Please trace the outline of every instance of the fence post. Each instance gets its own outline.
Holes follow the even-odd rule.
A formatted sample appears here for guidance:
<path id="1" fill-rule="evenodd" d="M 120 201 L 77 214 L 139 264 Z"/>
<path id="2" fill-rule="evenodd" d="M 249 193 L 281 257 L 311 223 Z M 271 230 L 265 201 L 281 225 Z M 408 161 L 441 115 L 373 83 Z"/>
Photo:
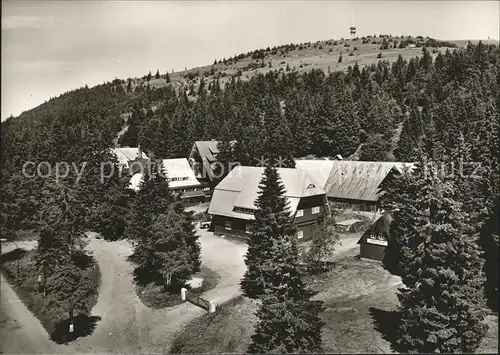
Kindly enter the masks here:
<path id="1" fill-rule="evenodd" d="M 214 313 L 216 310 L 218 304 L 218 300 L 211 300 L 210 303 L 209 309 L 209 313 Z"/>
<path id="2" fill-rule="evenodd" d="M 184 301 L 186 300 L 186 290 L 187 292 L 186 288 L 181 288 L 181 300 Z"/>

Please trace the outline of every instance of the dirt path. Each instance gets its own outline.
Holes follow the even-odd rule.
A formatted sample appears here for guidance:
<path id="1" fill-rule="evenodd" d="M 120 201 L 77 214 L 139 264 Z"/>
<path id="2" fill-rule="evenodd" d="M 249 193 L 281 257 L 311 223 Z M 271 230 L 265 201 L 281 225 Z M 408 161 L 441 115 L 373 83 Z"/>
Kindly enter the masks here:
<path id="1" fill-rule="evenodd" d="M 63 351 L 50 342 L 43 329 L 30 331 L 36 338 L 32 349 L 47 349 L 49 353 L 71 352 L 126 353 L 167 353 L 175 336 L 191 321 L 197 317 L 203 315 L 205 311 L 189 303 L 166 309 L 154 309 L 144 306 L 136 295 L 133 280 L 133 266 L 127 259 L 132 253 L 132 246 L 126 241 L 108 242 L 100 239 L 90 238 L 88 247 L 99 264 L 101 272 L 101 286 L 97 303 L 91 314 L 102 317 L 92 335 L 78 339 L 68 347 L 63 347 Z M 222 303 L 240 295 L 239 283 L 245 270 L 244 257 L 247 245 L 244 243 L 216 236 L 205 230 L 199 230 L 202 253 L 202 264 L 216 272 L 220 277 L 218 285 L 202 295 L 208 300 L 217 300 Z M 359 235 L 349 235 L 336 250 L 336 258 L 355 251 Z M 26 308 L 24 318 L 28 319 L 27 323 L 39 322 Z M 24 248 L 32 248 L 37 244 L 23 242 L 18 245 Z M 16 310 L 7 309 L 7 315 L 16 319 Z M 12 341 L 10 349 L 16 349 L 17 344 Z"/>
<path id="2" fill-rule="evenodd" d="M 1 352 L 8 354 L 31 354 L 42 353 L 46 354 L 53 353 L 75 353 L 77 349 L 72 345 L 59 345 L 50 340 L 47 333 L 39 321 L 26 307 L 5 279 L 1 274 L 0 300 L 1 304 L 0 318 L 1 330 Z"/>
<path id="3" fill-rule="evenodd" d="M 108 242 L 97 239 L 91 239 L 88 248 L 93 254 L 99 264 L 102 276 L 101 285 L 98 301 L 92 312 L 94 315 L 102 317 L 92 335 L 77 340 L 76 344 L 79 349 L 86 351 L 109 352 L 143 353 L 150 352 L 167 352 L 176 333 L 191 320 L 205 313 L 205 311 L 189 303 L 185 303 L 169 309 L 154 309 L 144 306 L 135 293 L 132 274 L 133 268 L 132 264 L 127 261 L 127 257 L 133 252 L 131 247 L 126 241 Z M 202 252 L 202 264 L 210 268 L 221 276 L 219 282 L 215 288 L 206 292 L 203 296 L 208 299 L 218 299 L 221 303 L 239 295 L 239 282 L 245 269 L 243 258 L 247 245 L 232 242 L 215 236 L 210 232 L 199 230 Z"/>
<path id="4" fill-rule="evenodd" d="M 359 248 L 357 243 L 361 236 L 361 233 L 353 233 L 351 234 L 347 234 L 341 235 L 340 244 L 336 245 L 334 254 L 332 258 L 333 260 L 337 260 L 349 254 L 359 252 Z"/>

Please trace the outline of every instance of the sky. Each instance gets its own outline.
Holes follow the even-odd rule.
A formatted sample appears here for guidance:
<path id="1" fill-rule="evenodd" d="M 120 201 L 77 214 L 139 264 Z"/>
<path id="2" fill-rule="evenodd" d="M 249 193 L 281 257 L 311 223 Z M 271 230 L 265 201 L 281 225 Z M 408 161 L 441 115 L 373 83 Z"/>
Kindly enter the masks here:
<path id="1" fill-rule="evenodd" d="M 90 87 L 117 78 L 139 77 L 159 69 L 161 73 L 211 64 L 214 60 L 269 46 L 348 37 L 348 30 L 353 17 L 358 36 L 380 34 L 428 36 L 442 40 L 499 38 L 499 1 L 493 1 L 263 1 L 72 1 L 2 0 L 2 14 L 1 119 L 5 119 L 12 114 L 15 116 L 67 91 L 87 85 Z"/>

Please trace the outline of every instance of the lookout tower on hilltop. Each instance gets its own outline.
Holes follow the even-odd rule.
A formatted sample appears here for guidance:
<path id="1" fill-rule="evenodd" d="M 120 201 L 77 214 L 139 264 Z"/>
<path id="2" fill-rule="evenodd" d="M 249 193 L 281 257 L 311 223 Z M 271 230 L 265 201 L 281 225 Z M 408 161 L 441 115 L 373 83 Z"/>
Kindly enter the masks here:
<path id="1" fill-rule="evenodd" d="M 350 30 L 350 39 L 351 39 L 355 38 L 356 32 L 356 28 L 354 24 L 354 18 L 352 15 Z"/>

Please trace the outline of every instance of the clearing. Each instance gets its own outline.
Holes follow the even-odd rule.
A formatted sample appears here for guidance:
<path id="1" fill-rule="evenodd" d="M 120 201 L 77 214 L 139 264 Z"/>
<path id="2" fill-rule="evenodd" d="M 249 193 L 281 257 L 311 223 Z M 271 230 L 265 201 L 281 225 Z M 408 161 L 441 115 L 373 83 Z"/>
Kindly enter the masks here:
<path id="1" fill-rule="evenodd" d="M 99 264 L 101 272 L 101 285 L 97 302 L 91 314 L 101 318 L 92 334 L 78 339 L 66 346 L 59 346 L 48 339 L 48 335 L 35 317 L 20 301 L 14 300 L 19 307 L 4 306 L 4 301 L 17 297 L 14 292 L 8 293 L 2 300 L 2 349 L 11 353 L 33 349 L 44 349 L 48 353 L 77 352 L 118 353 L 168 353 L 175 334 L 191 321 L 207 312 L 187 302 L 174 307 L 162 309 L 156 309 L 145 306 L 136 295 L 133 279 L 133 266 L 127 259 L 132 253 L 132 246 L 124 240 L 110 242 L 90 237 L 88 248 Z M 246 251 L 246 244 L 232 242 L 226 239 L 220 238 L 205 230 L 198 231 L 202 250 L 202 267 L 207 267 L 218 275 L 219 279 L 216 287 L 204 293 L 204 297 L 210 300 L 218 299 L 222 303 L 240 295 L 239 282 L 245 270 L 243 257 Z M 34 329 L 31 335 L 32 344 L 20 349 L 20 330 Z M 31 249 L 36 246 L 36 242 L 18 242 L 20 248 Z M 12 250 L 16 247 L 9 242 L 1 252 Z M 7 288 L 2 288 L 2 297 Z M 15 335 L 5 337 L 5 333 Z"/>
<path id="2" fill-rule="evenodd" d="M 334 270 L 319 276 L 309 277 L 308 281 L 312 288 L 319 292 L 314 298 L 323 300 L 326 309 L 321 316 L 326 323 L 323 329 L 324 352 L 329 353 L 394 353 L 391 343 L 394 325 L 397 320 L 395 311 L 398 303 L 396 291 L 401 284 L 400 278 L 385 271 L 380 263 L 358 259 L 359 247 L 353 242 L 358 235 L 352 234 L 350 238 L 342 235 L 343 247 L 337 250 L 337 265 Z M 256 322 L 255 313 L 258 307 L 257 303 L 245 297 L 240 297 L 222 306 L 220 312 L 196 319 L 176 338 L 171 351 L 178 353 L 212 353 L 231 352 L 242 353 L 246 351 Z M 490 327 L 489 331 L 478 352 L 487 353 L 497 353 L 498 341 L 497 315 L 489 315 L 486 320 Z"/>

